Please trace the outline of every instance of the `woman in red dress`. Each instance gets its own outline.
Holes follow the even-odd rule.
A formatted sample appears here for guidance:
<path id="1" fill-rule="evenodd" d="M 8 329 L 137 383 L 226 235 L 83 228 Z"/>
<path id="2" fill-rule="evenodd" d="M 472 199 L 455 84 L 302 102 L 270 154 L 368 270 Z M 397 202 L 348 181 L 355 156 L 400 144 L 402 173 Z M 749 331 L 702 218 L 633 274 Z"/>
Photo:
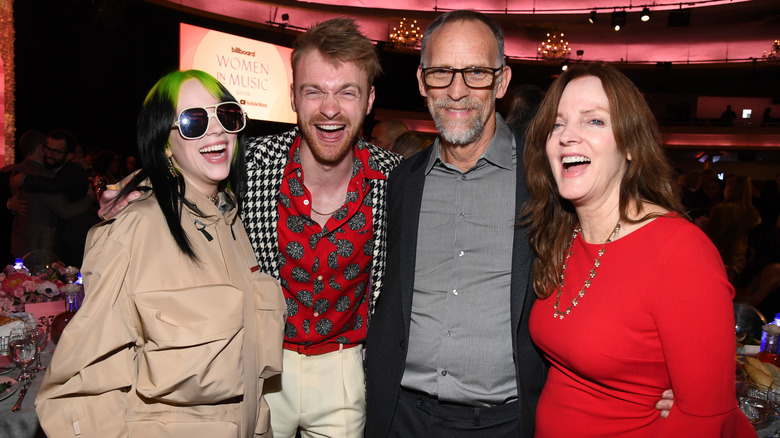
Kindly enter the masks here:
<path id="1" fill-rule="evenodd" d="M 537 410 L 537 437 L 732 437 L 757 436 L 738 406 L 735 395 L 735 349 L 732 301 L 733 293 L 717 251 L 701 230 L 675 212 L 682 210 L 677 201 L 671 168 L 660 145 L 657 124 L 637 87 L 609 64 L 594 64 L 571 67 L 554 82 L 528 130 L 525 161 L 530 198 L 525 218 L 537 259 L 533 278 L 538 297 L 530 318 L 531 336 L 552 364 Z M 659 417 L 654 405 L 666 388 L 672 388 L 675 400 L 667 419 Z"/>

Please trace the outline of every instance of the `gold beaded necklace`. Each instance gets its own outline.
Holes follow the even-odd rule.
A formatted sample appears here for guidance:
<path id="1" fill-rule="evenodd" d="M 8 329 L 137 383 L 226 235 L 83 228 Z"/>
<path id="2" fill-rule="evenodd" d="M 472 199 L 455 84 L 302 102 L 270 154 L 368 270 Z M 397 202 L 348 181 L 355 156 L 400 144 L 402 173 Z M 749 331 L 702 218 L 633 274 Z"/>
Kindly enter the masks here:
<path id="1" fill-rule="evenodd" d="M 590 287 L 592 279 L 596 276 L 596 270 L 600 264 L 600 260 L 603 255 L 606 244 L 611 242 L 620 230 L 620 219 L 613 231 L 604 243 L 600 249 L 593 268 L 584 284 L 583 288 L 579 292 L 574 298 L 564 313 L 559 310 L 559 303 L 562 292 L 566 270 L 569 259 L 573 252 L 573 244 L 574 240 L 581 231 L 581 227 L 579 224 L 573 232 L 571 241 L 569 246 L 569 250 L 562 268 L 560 288 L 556 291 L 556 300 L 554 304 L 554 318 L 562 319 L 571 312 L 572 308 L 578 305 L 578 299 L 583 297 L 586 291 Z"/>

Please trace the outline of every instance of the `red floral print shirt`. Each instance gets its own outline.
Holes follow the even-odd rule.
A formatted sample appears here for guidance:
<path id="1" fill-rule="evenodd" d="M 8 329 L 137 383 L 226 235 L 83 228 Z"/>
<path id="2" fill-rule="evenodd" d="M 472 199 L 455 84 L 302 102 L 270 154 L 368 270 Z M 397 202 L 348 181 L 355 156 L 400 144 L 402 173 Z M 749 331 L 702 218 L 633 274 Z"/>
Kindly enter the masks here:
<path id="1" fill-rule="evenodd" d="M 338 350 L 340 345 L 347 347 L 360 344 L 365 340 L 373 244 L 371 179 L 386 179 L 381 173 L 371 170 L 368 165 L 369 151 L 354 149 L 355 156 L 353 174 L 348 186 L 345 204 L 328 219 L 324 228 L 311 218 L 311 195 L 304 183 L 304 175 L 299 159 L 300 137 L 297 137 L 290 151 L 290 159 L 285 169 L 278 205 L 279 214 L 278 233 L 280 254 L 280 276 L 288 310 L 288 317 L 285 329 L 285 348 L 310 355 Z"/>

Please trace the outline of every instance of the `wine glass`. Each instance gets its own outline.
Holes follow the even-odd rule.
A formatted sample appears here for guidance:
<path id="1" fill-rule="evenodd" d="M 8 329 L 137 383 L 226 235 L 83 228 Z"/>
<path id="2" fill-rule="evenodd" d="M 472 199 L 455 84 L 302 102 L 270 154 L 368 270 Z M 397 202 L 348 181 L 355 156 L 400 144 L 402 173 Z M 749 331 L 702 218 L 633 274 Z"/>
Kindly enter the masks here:
<path id="1" fill-rule="evenodd" d="M 41 372 L 46 370 L 46 367 L 42 366 L 41 361 L 41 352 L 47 345 L 50 332 L 50 325 L 45 318 L 42 322 L 42 326 L 35 326 L 32 330 L 36 345 L 36 351 L 35 366 L 30 370 L 33 372 Z"/>
<path id="2" fill-rule="evenodd" d="M 10 331 L 9 356 L 14 363 L 20 368 L 21 372 L 18 381 L 27 381 L 33 379 L 28 368 L 29 364 L 35 359 L 37 351 L 36 344 L 33 332 L 27 329 L 14 329 Z"/>

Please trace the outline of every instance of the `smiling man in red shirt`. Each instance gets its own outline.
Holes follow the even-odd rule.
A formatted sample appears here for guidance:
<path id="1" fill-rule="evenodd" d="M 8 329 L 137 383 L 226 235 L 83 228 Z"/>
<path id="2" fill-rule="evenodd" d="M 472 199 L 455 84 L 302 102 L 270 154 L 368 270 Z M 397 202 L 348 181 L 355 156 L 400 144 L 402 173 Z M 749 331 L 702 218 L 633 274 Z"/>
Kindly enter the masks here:
<path id="1" fill-rule="evenodd" d="M 275 275 L 282 283 L 288 310 L 284 344 L 284 371 L 279 381 L 269 381 L 266 392 L 275 437 L 294 437 L 299 430 L 302 436 L 362 437 L 365 421 L 365 390 L 363 370 L 363 344 L 371 308 L 380 291 L 384 275 L 386 239 L 386 184 L 389 173 L 400 161 L 400 157 L 359 139 L 360 128 L 374 101 L 373 80 L 381 71 L 373 43 L 362 35 L 352 20 L 339 18 L 326 21 L 310 29 L 296 41 L 292 55 L 293 83 L 291 90 L 292 105 L 298 116 L 298 127 L 286 133 L 254 139 L 247 147 L 248 195 L 245 223 L 262 271 Z"/>

